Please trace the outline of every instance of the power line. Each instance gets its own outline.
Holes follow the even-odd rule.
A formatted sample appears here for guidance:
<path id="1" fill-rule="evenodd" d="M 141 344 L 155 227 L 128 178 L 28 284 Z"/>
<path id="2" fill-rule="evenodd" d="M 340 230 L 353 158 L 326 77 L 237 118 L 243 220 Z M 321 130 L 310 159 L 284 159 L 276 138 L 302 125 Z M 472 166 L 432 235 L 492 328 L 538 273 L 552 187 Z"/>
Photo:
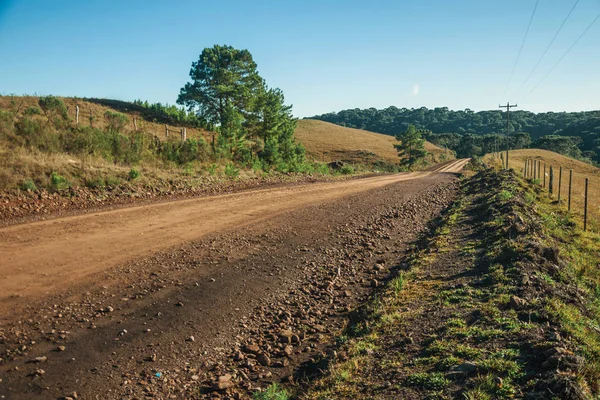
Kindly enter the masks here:
<path id="1" fill-rule="evenodd" d="M 596 17 L 587 27 L 582 33 L 568 49 L 563 54 L 552 67 L 544 76 L 533 88 L 528 94 L 528 95 L 532 93 L 551 73 L 556 67 L 570 52 L 576 45 L 579 41 L 592 27 L 600 18 L 600 13 Z"/>
<path id="2" fill-rule="evenodd" d="M 574 4 L 565 18 L 557 31 L 547 47 L 536 64 L 533 69 L 528 76 L 525 81 L 520 87 L 519 91 L 521 91 L 536 70 L 559 34 L 567 21 L 580 0 L 576 0 Z"/>
<path id="3" fill-rule="evenodd" d="M 507 84 L 503 94 L 502 99 L 505 97 L 508 89 L 512 80 L 514 73 L 522 52 L 525 43 L 528 36 L 529 31 L 540 0 L 537 0 L 534 7 L 533 11 L 529 20 L 526 31 L 516 58 Z"/>

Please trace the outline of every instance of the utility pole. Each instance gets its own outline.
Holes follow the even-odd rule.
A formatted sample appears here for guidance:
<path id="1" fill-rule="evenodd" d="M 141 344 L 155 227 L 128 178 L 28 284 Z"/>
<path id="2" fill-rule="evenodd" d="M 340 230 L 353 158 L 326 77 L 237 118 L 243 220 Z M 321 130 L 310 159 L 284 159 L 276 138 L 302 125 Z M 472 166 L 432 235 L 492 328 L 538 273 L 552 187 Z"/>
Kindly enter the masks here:
<path id="1" fill-rule="evenodd" d="M 510 108 L 517 107 L 517 104 L 511 105 L 508 101 L 506 105 L 499 105 L 499 108 L 506 108 L 507 112 L 507 116 L 506 135 L 507 140 L 506 151 L 506 169 L 508 169 L 508 165 L 509 139 L 509 118 Z"/>

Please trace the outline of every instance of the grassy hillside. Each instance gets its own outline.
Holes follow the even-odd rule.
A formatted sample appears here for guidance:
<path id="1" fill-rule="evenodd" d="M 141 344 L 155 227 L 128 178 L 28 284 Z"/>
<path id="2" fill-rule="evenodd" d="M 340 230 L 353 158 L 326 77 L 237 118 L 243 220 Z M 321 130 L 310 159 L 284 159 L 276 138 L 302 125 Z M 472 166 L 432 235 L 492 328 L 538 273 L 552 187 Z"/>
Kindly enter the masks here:
<path id="1" fill-rule="evenodd" d="M 50 107 L 40 102 L 40 97 L 28 96 L 0 96 L 0 189 L 29 188 L 46 188 L 54 190 L 71 186 L 105 187 L 120 185 L 155 185 L 162 182 L 172 184 L 179 182 L 190 185 L 195 178 L 218 176 L 259 175 L 266 166 L 236 159 L 237 167 L 231 166 L 232 155 L 218 148 L 213 150 L 210 145 L 216 133 L 191 125 L 200 121 L 181 122 L 181 116 L 169 114 L 165 109 L 156 110 L 139 104 L 103 99 L 53 98 L 58 103 Z M 317 163 L 340 160 L 360 164 L 384 163 L 398 165 L 398 158 L 393 137 L 339 126 L 320 121 L 301 120 L 294 136 L 306 147 L 308 162 L 301 166 L 300 172 L 329 173 L 328 167 Z M 430 162 L 444 161 L 453 158 L 451 153 L 427 142 L 426 149 L 431 152 Z M 188 141 L 182 143 L 180 133 L 184 123 Z M 79 107 L 79 123 L 76 122 L 76 107 Z M 288 172 L 275 166 L 266 169 Z M 167 124 L 170 131 L 168 138 L 164 129 Z"/>
<path id="2" fill-rule="evenodd" d="M 152 116 L 144 107 L 128 102 L 114 100 L 96 99 L 87 99 L 60 97 L 67 107 L 67 114 L 74 124 L 76 117 L 76 107 L 79 106 L 79 126 L 92 126 L 104 130 L 108 124 L 104 114 L 108 111 L 120 112 L 128 116 L 129 120 L 123 128 L 124 133 L 134 132 L 133 118 L 136 118 L 138 131 L 143 131 L 154 135 L 160 139 L 165 141 L 165 124 L 169 124 L 169 128 L 178 131 L 182 128 L 174 121 L 170 121 L 167 116 L 157 118 Z M 23 116 L 30 107 L 38 107 L 39 96 L 0 96 L 0 110 L 6 110 L 12 112 L 17 118 Z M 187 126 L 187 137 L 191 138 L 208 137 L 212 134 L 205 130 Z M 90 114 L 93 118 L 90 124 Z M 169 135 L 177 135 L 175 132 Z"/>
<path id="3" fill-rule="evenodd" d="M 551 151 L 536 149 L 525 149 L 510 151 L 509 156 L 509 166 L 522 174 L 525 160 L 527 159 L 540 160 L 542 163 L 542 169 L 545 162 L 547 169 L 547 174 L 549 174 L 549 167 L 553 165 L 555 173 L 555 198 L 558 191 L 558 183 L 559 167 L 563 166 L 563 174 L 561 194 L 561 202 L 566 204 L 569 170 L 573 169 L 572 206 L 572 210 L 574 214 L 579 215 L 582 213 L 584 200 L 584 187 L 585 177 L 589 178 L 588 197 L 588 212 L 593 219 L 600 220 L 600 169 L 591 165 Z M 492 155 L 488 155 L 484 159 L 489 161 L 493 159 Z M 599 229 L 595 225 L 593 229 Z M 548 176 L 545 181 L 548 182 Z M 496 159 L 496 163 L 500 162 Z"/>
<path id="4" fill-rule="evenodd" d="M 167 138 L 164 125 L 173 119 L 169 115 L 151 112 L 141 106 L 126 102 L 71 98 L 60 98 L 66 109 L 61 106 L 44 111 L 39 102 L 40 98 L 32 96 L 0 96 L 0 189 L 27 188 L 46 188 L 57 189 L 75 185 L 94 187 L 114 186 L 128 182 L 142 185 L 159 180 L 163 182 L 185 180 L 199 170 L 199 163 L 181 162 L 181 127 L 170 123 L 168 128 L 173 130 Z M 187 137 L 204 147 L 187 146 L 185 150 L 195 159 L 199 159 L 199 152 L 207 153 L 208 143 L 212 138 L 212 132 L 186 125 Z M 79 124 L 76 123 L 76 110 L 79 106 Z M 137 132 L 134 127 L 134 117 L 137 125 Z"/>
<path id="5" fill-rule="evenodd" d="M 344 160 L 355 162 L 373 163 L 378 160 L 394 164 L 398 164 L 398 154 L 393 145 L 396 141 L 394 137 L 362 130 L 344 127 L 323 121 L 313 120 L 299 120 L 295 134 L 297 139 L 303 143 L 306 148 L 308 154 L 318 160 L 328 162 L 338 160 Z M 436 160 L 452 159 L 451 153 L 432 144 L 427 142 L 426 149 L 433 154 Z"/>

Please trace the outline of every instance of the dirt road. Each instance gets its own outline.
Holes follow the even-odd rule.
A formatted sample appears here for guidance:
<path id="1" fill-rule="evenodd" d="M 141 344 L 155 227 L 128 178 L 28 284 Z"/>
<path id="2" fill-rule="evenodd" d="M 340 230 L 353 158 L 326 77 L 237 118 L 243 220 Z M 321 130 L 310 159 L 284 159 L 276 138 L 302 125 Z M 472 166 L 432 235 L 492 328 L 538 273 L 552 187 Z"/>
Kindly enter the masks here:
<path id="1" fill-rule="evenodd" d="M 2 297 L 0 329 L 0 399 L 53 398 L 72 397 L 75 390 L 81 398 L 114 399 L 147 398 L 199 398 L 210 396 L 211 386 L 216 377 L 229 371 L 241 396 L 278 379 L 292 379 L 305 364 L 326 351 L 324 347 L 347 317 L 346 312 L 358 304 L 386 278 L 406 246 L 449 204 L 456 192 L 456 175 L 429 171 L 246 192 L 124 209 L 0 228 L 0 293 Z M 284 328 L 299 333 L 290 346 L 282 346 L 278 335 Z M 440 167 L 458 172 L 465 163 L 463 159 Z M 253 344 L 263 349 L 257 354 L 238 355 Z"/>
<path id="2" fill-rule="evenodd" d="M 96 272 L 184 243 L 201 238 L 205 235 L 234 227 L 241 227 L 306 205 L 335 199 L 402 181 L 422 178 L 433 172 L 417 172 L 330 183 L 323 183 L 294 187 L 262 190 L 130 208 L 0 228 L 0 315 L 6 315 L 6 307 L 30 298 L 36 298 L 53 291 L 58 287 L 63 288 L 71 282 L 80 282 L 82 278 Z M 443 164 L 439 172 L 456 172 L 461 170 L 467 160 L 459 160 Z"/>

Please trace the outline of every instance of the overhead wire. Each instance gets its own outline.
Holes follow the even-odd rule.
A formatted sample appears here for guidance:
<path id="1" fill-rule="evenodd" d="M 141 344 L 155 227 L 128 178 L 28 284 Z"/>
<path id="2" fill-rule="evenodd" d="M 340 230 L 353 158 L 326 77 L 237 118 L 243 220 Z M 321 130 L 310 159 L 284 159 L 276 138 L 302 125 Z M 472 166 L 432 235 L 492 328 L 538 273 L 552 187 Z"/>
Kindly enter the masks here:
<path id="1" fill-rule="evenodd" d="M 567 21 L 576 7 L 580 0 L 576 0 L 569 12 L 554 35 L 552 39 L 546 48 L 530 73 L 518 91 L 521 91 L 526 84 L 537 69 L 543 59 L 561 31 Z"/>
<path id="2" fill-rule="evenodd" d="M 549 76 L 558 65 L 570 52 L 577 44 L 580 40 L 592 27 L 600 18 L 600 13 L 595 18 L 586 28 L 573 43 L 562 55 L 550 69 L 536 85 L 532 89 L 527 95 L 531 94 L 532 92 L 536 90 L 539 85 Z"/>
<path id="3" fill-rule="evenodd" d="M 525 43 L 534 17 L 540 0 L 536 0 L 535 6 L 531 15 L 520 47 L 512 69 L 508 82 L 506 86 L 503 94 L 502 99 L 504 99 L 508 90 L 513 77 L 519 60 Z"/>

